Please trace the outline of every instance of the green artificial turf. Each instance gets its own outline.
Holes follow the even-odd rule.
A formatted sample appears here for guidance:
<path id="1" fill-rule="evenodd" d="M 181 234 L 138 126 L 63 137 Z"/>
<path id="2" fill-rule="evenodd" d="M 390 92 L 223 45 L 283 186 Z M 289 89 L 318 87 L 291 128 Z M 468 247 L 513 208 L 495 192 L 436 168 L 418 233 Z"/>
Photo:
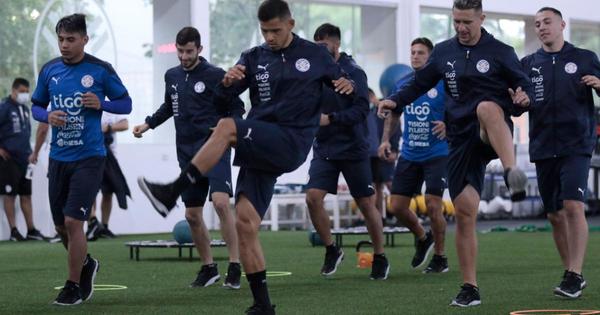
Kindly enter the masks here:
<path id="1" fill-rule="evenodd" d="M 413 251 L 411 235 L 402 235 L 396 238 L 396 247 L 387 247 L 386 252 L 392 266 L 388 281 L 372 281 L 368 279 L 369 270 L 357 269 L 354 244 L 367 236 L 344 237 L 346 258 L 334 276 L 326 279 L 319 275 L 324 253 L 324 248 L 310 246 L 306 232 L 261 232 L 261 238 L 266 255 L 268 271 L 290 271 L 292 276 L 268 278 L 269 289 L 278 314 L 507 314 L 511 311 L 527 309 L 600 309 L 600 233 L 591 233 L 584 274 L 589 286 L 579 300 L 562 300 L 553 296 L 552 289 L 559 283 L 563 271 L 549 232 L 526 233 L 514 232 L 479 234 L 479 269 L 478 276 L 483 305 L 467 309 L 452 308 L 447 305 L 459 290 L 460 281 L 453 234 L 446 236 L 450 270 L 447 274 L 426 275 L 409 267 Z M 241 314 L 252 302 L 248 284 L 243 277 L 241 290 L 234 291 L 221 288 L 222 281 L 208 288 L 196 289 L 187 288 L 200 266 L 196 253 L 194 261 L 177 258 L 177 249 L 142 249 L 140 262 L 129 259 L 129 251 L 123 244 L 127 240 L 169 239 L 170 235 L 138 235 L 94 242 L 89 244 L 89 251 L 100 260 L 101 266 L 96 283 L 125 285 L 128 289 L 117 291 L 96 291 L 92 299 L 82 305 L 70 307 L 57 307 L 50 304 L 59 292 L 53 287 L 62 286 L 66 277 L 66 255 L 62 245 L 37 242 L 14 243 L 0 241 L 0 314 L 135 314 Z M 214 252 L 223 279 L 227 267 L 226 248 L 215 248 Z"/>

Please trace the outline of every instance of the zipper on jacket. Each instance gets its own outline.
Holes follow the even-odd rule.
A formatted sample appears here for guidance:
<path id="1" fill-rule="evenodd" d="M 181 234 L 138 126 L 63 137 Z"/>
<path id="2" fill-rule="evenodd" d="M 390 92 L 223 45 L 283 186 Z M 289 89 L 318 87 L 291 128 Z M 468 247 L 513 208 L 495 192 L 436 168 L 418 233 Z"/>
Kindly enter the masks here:
<path id="1" fill-rule="evenodd" d="M 556 71 L 555 67 L 556 61 L 556 57 L 554 54 L 552 57 L 552 106 L 552 116 L 553 120 L 552 124 L 553 142 L 553 151 L 552 153 L 553 157 L 557 157 L 556 146 L 557 137 L 556 132 L 556 114 L 557 104 L 555 88 L 556 84 Z"/>
<path id="2" fill-rule="evenodd" d="M 188 81 L 189 73 L 186 73 L 185 83 L 186 82 Z"/>
<path id="3" fill-rule="evenodd" d="M 282 60 L 285 64 L 286 61 L 285 56 L 283 52 L 281 54 Z"/>
<path id="4" fill-rule="evenodd" d="M 466 52 L 466 59 L 469 60 L 470 50 L 469 48 Z"/>

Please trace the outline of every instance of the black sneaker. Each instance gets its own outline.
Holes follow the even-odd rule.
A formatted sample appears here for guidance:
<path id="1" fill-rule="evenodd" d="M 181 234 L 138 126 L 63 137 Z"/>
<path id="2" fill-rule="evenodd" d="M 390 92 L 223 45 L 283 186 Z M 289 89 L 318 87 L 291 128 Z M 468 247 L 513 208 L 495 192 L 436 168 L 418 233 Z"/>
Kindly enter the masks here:
<path id="1" fill-rule="evenodd" d="M 232 289 L 240 289 L 241 267 L 240 263 L 232 263 L 230 262 L 229 264 L 226 278 L 222 286 Z"/>
<path id="2" fill-rule="evenodd" d="M 37 229 L 33 228 L 32 230 L 28 231 L 26 238 L 28 240 L 44 240 L 46 239 Z"/>
<path id="3" fill-rule="evenodd" d="M 425 236 L 425 239 L 421 241 L 415 238 L 415 242 L 414 245 L 415 249 L 415 253 L 412 260 L 411 265 L 414 268 L 418 268 L 422 266 L 426 261 L 429 255 L 434 247 L 434 241 L 433 236 L 431 231 L 428 231 Z"/>
<path id="4" fill-rule="evenodd" d="M 520 169 L 516 167 L 505 169 L 504 175 L 505 183 L 511 194 L 511 201 L 521 201 L 525 199 L 526 195 L 526 188 L 528 179 L 525 173 Z"/>
<path id="5" fill-rule="evenodd" d="M 275 305 L 268 306 L 255 303 L 245 311 L 245 314 L 252 315 L 275 315 Z"/>
<path id="6" fill-rule="evenodd" d="M 107 226 L 103 226 L 100 230 L 99 228 L 99 233 L 98 233 L 100 237 L 107 238 L 116 238 L 116 236 L 113 232 L 109 230 Z"/>
<path id="7" fill-rule="evenodd" d="M 220 278 L 217 267 L 217 264 L 214 263 L 209 265 L 203 265 L 197 275 L 196 280 L 191 283 L 190 286 L 191 288 L 202 287 L 207 287 L 217 282 Z"/>
<path id="8" fill-rule="evenodd" d="M 584 279 L 582 273 L 581 276 L 583 280 L 581 284 L 581 288 L 582 290 L 586 288 L 587 286 L 587 281 Z M 563 274 L 561 284 L 566 280 L 567 275 L 569 271 L 567 270 L 565 270 Z M 556 287 L 555 286 L 555 290 L 559 288 L 560 286 L 560 285 Z"/>
<path id="9" fill-rule="evenodd" d="M 100 222 L 94 217 L 93 219 L 92 217 L 88 223 L 88 227 L 86 233 L 86 239 L 89 241 L 95 241 L 98 239 L 99 235 L 100 226 Z"/>
<path id="10" fill-rule="evenodd" d="M 452 306 L 467 307 L 480 305 L 481 301 L 479 292 L 479 288 L 467 283 L 466 283 L 461 286 L 461 289 L 455 299 L 453 299 L 450 305 Z"/>
<path id="11" fill-rule="evenodd" d="M 15 227 L 11 229 L 11 231 L 10 240 L 13 241 L 17 242 L 26 241 L 26 239 L 21 235 L 16 227 Z"/>
<path id="12" fill-rule="evenodd" d="M 447 257 L 438 255 L 433 255 L 433 256 L 429 264 L 423 271 L 423 273 L 444 273 L 449 271 Z"/>
<path id="13" fill-rule="evenodd" d="M 144 177 L 138 177 L 138 183 L 142 191 L 149 199 L 151 203 L 155 209 L 161 216 L 166 217 L 175 206 L 177 199 L 180 196 L 174 192 L 172 184 L 161 184 L 151 183 L 147 181 Z"/>
<path id="14" fill-rule="evenodd" d="M 86 260 L 81 271 L 80 280 L 81 296 L 84 301 L 91 299 L 94 289 L 94 284 L 96 276 L 99 270 L 99 264 L 98 260 L 93 258 L 89 254 L 86 256 Z"/>
<path id="15" fill-rule="evenodd" d="M 385 255 L 374 255 L 371 273 L 370 275 L 370 279 L 373 280 L 386 280 L 388 276 L 390 268 L 390 266 L 387 259 Z"/>
<path id="16" fill-rule="evenodd" d="M 329 276 L 334 274 L 337 270 L 337 268 L 344 258 L 344 254 L 343 250 L 334 244 L 333 247 L 326 248 L 326 253 L 323 265 L 321 269 L 321 275 L 325 276 Z"/>
<path id="17" fill-rule="evenodd" d="M 558 287 L 554 289 L 554 295 L 561 297 L 564 297 L 574 299 L 578 298 L 581 296 L 583 288 L 585 287 L 583 283 L 585 282 L 582 276 L 571 271 L 567 271 L 564 279 Z"/>
<path id="18" fill-rule="evenodd" d="M 64 306 L 68 306 L 80 304 L 83 302 L 80 287 L 76 284 L 72 282 L 67 281 L 64 286 L 61 290 L 58 296 L 53 303 L 55 305 Z"/>

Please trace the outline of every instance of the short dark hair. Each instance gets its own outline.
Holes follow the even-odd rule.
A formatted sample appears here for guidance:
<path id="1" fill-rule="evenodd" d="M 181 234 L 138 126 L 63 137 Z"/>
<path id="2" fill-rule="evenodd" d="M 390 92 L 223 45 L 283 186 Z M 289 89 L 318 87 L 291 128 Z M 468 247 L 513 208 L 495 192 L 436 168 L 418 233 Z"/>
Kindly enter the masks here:
<path id="1" fill-rule="evenodd" d="M 315 41 L 324 40 L 324 39 L 329 38 L 341 39 L 341 33 L 340 28 L 332 24 L 328 23 L 324 23 L 317 28 L 314 34 L 313 38 Z"/>
<path id="2" fill-rule="evenodd" d="M 373 89 L 369 87 L 368 88 L 368 93 L 376 96 L 376 95 Z"/>
<path id="3" fill-rule="evenodd" d="M 55 29 L 57 35 L 62 31 L 69 33 L 79 33 L 83 36 L 87 36 L 86 15 L 78 13 L 62 17 L 57 23 Z"/>
<path id="4" fill-rule="evenodd" d="M 539 13 L 546 11 L 550 11 L 557 15 L 562 19 L 563 17 L 561 11 L 558 10 L 558 9 L 551 7 L 543 7 L 536 12 Z"/>
<path id="5" fill-rule="evenodd" d="M 15 78 L 12 84 L 12 89 L 16 89 L 21 86 L 24 86 L 28 88 L 30 87 L 30 85 L 29 81 L 23 78 L 17 77 L 19 78 Z"/>
<path id="6" fill-rule="evenodd" d="M 482 11 L 482 0 L 454 0 L 453 7 L 453 9 L 464 10 L 468 10 L 473 9 L 476 11 Z"/>
<path id="7" fill-rule="evenodd" d="M 415 39 L 411 42 L 411 48 L 413 45 L 420 44 L 421 44 L 425 46 L 429 49 L 430 53 L 432 51 L 434 47 L 432 43 L 428 38 L 424 37 L 420 37 Z"/>
<path id="8" fill-rule="evenodd" d="M 257 16 L 260 22 L 266 22 L 276 18 L 285 19 L 291 17 L 291 12 L 287 2 L 283 0 L 265 0 L 259 5 Z"/>
<path id="9" fill-rule="evenodd" d="M 184 27 L 177 33 L 176 38 L 176 44 L 183 46 L 190 42 L 194 42 L 197 48 L 198 47 L 199 48 L 201 44 L 201 37 L 199 32 L 196 28 L 192 27 Z"/>

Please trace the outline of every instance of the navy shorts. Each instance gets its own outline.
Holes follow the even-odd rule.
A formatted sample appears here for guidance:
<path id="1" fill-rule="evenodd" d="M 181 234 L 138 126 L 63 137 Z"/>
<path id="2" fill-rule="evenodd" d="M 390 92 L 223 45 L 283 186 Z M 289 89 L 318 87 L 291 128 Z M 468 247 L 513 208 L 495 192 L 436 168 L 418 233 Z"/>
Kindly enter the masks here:
<path id="1" fill-rule="evenodd" d="M 90 209 L 96 198 L 102 180 L 105 161 L 105 157 L 99 156 L 95 156 L 78 161 L 70 162 L 65 162 L 52 159 L 49 159 L 48 176 L 49 181 L 48 188 L 50 204 L 53 219 L 55 226 L 64 226 L 64 217 L 67 216 L 82 221 L 87 221 L 90 214 Z"/>
<path id="2" fill-rule="evenodd" d="M 535 161 L 538 182 L 538 186 L 544 207 L 544 212 L 555 212 L 563 209 L 563 200 L 576 200 L 584 203 L 589 173 L 590 161 L 591 157 L 584 155 L 573 155 L 571 156 L 566 156 Z"/>
<path id="3" fill-rule="evenodd" d="M 377 157 L 370 157 L 371 167 L 371 171 L 373 178 L 373 183 L 384 183 L 392 181 L 392 178 L 394 174 L 394 162 L 388 162 L 381 159 Z"/>
<path id="4" fill-rule="evenodd" d="M 311 163 L 309 171 L 309 180 L 307 185 L 307 189 L 318 189 L 327 191 L 328 193 L 335 194 L 337 193 L 339 173 L 342 173 L 350 190 L 352 197 L 356 199 L 370 196 L 374 194 L 374 189 L 372 184 L 372 180 L 370 164 L 370 159 L 366 158 L 361 160 L 328 160 L 318 157 L 314 157 Z"/>
<path id="5" fill-rule="evenodd" d="M 447 167 L 448 177 L 448 187 L 450 195 L 453 200 L 462 192 L 467 185 L 471 185 L 477 192 L 481 196 L 484 180 L 486 166 L 492 160 L 498 157 L 495 151 L 490 145 L 483 142 L 480 137 L 479 124 L 472 126 L 469 134 L 463 135 L 461 140 L 450 143 Z"/>
<path id="6" fill-rule="evenodd" d="M 277 177 L 284 173 L 290 172 L 298 168 L 305 160 L 310 148 L 315 133 L 309 129 L 297 129 L 285 128 L 272 123 L 254 120 L 234 119 L 237 132 L 237 143 L 235 149 L 234 165 L 240 166 L 235 195 L 237 201 L 242 193 L 251 202 L 261 218 L 263 217 L 269 207 Z"/>
<path id="7" fill-rule="evenodd" d="M 203 207 L 206 201 L 207 195 L 212 202 L 210 195 L 216 192 L 221 192 L 232 196 L 233 192 L 231 184 L 231 167 L 230 162 L 231 150 L 227 150 L 216 165 L 204 176 L 196 181 L 196 183 L 190 185 L 187 189 L 182 192 L 181 196 L 186 208 L 199 207 Z M 196 153 L 204 143 L 203 141 L 192 144 L 177 144 L 177 153 L 179 165 L 182 170 L 186 168 Z"/>
<path id="8" fill-rule="evenodd" d="M 425 194 L 433 195 L 442 197 L 446 187 L 447 179 L 446 169 L 447 163 L 447 156 L 442 156 L 423 161 L 410 161 L 400 157 L 397 163 L 392 185 L 391 194 L 411 197 L 415 195 L 421 194 L 423 182 L 425 182 L 426 186 Z"/>
<path id="9" fill-rule="evenodd" d="M 17 163 L 14 159 L 4 160 L 0 157 L 0 195 L 5 195 L 14 196 L 18 195 L 23 196 L 27 196 L 31 195 L 32 189 L 32 184 L 30 179 L 26 179 L 25 177 L 27 169 Z"/>

